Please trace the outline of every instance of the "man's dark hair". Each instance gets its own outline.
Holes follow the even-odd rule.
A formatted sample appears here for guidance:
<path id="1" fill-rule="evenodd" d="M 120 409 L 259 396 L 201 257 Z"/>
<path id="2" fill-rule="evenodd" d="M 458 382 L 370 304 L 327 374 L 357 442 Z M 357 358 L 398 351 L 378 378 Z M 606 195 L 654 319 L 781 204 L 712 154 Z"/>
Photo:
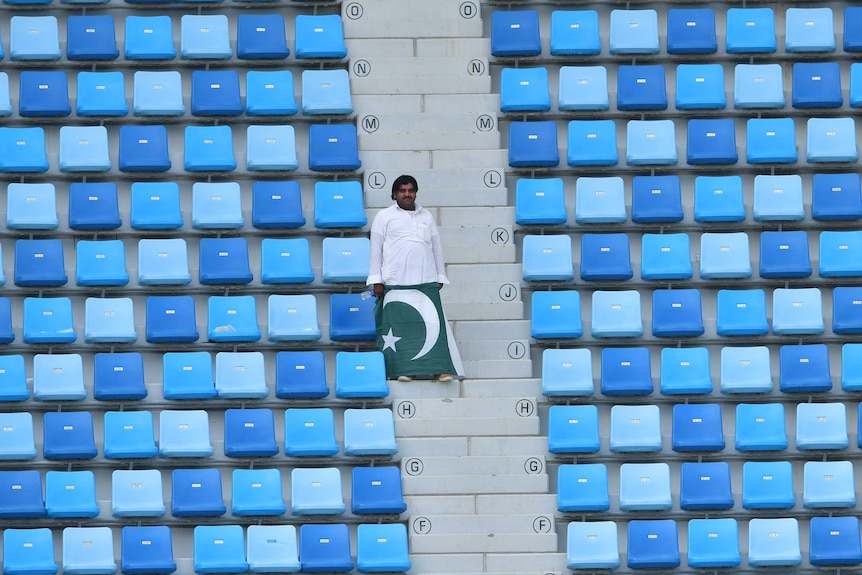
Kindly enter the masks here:
<path id="1" fill-rule="evenodd" d="M 408 184 L 412 184 L 418 193 L 419 188 L 418 183 L 414 177 L 410 175 L 402 175 L 395 179 L 392 185 L 391 198 L 394 199 L 394 195 L 397 190 L 401 187 Z"/>

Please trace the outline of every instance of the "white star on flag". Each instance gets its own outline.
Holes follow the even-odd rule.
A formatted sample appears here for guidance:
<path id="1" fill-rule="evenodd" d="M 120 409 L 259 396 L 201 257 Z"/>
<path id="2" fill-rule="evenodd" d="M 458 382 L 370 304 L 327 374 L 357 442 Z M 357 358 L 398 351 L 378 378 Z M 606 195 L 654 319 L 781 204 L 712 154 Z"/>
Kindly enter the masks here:
<path id="1" fill-rule="evenodd" d="M 402 338 L 394 335 L 390 326 L 388 333 L 382 336 L 384 343 L 383 347 L 381 351 L 384 351 L 390 347 L 393 351 L 397 351 L 395 345 Z"/>

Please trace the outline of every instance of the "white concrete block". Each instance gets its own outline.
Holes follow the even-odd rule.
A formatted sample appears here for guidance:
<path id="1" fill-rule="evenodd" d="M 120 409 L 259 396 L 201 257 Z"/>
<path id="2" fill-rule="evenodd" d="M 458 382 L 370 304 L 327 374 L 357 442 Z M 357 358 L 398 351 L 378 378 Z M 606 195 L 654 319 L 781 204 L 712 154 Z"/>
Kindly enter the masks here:
<path id="1" fill-rule="evenodd" d="M 451 496 L 417 495 L 413 496 L 407 496 L 404 498 L 411 516 L 430 514 L 468 515 L 476 513 L 476 497 L 471 495 Z"/>
<path id="2" fill-rule="evenodd" d="M 514 263 L 512 264 L 495 264 L 479 266 L 467 265 L 451 265 L 447 267 L 447 275 L 452 283 L 460 283 L 487 282 L 491 278 L 502 283 L 510 283 L 519 284 L 522 280 L 522 264 Z"/>
<path id="3" fill-rule="evenodd" d="M 517 455 L 531 456 L 539 454 L 544 456 L 547 452 L 548 440 L 546 436 L 537 437 L 502 437 L 498 438 L 486 437 L 470 438 L 469 455 L 478 456 L 494 456 Z"/>
<path id="4" fill-rule="evenodd" d="M 428 20 L 435 19 L 453 19 L 460 18 L 481 20 L 481 14 L 472 10 L 466 11 L 462 14 L 458 11 L 463 0 L 436 0 L 433 6 L 421 1 L 362 0 L 352 0 L 349 4 L 359 4 L 359 9 L 348 5 L 342 6 L 342 16 L 345 20 L 346 24 L 355 23 L 365 18 L 375 20 L 394 18 L 401 18 L 405 19 L 420 18 Z"/>
<path id="5" fill-rule="evenodd" d="M 546 534 L 524 533 L 516 534 L 512 533 L 492 534 L 451 534 L 418 536 L 414 535 L 410 538 L 411 549 L 415 552 L 422 553 L 450 553 L 467 552 L 479 549 L 488 552 L 552 552 L 557 550 L 558 538 L 555 533 Z"/>
<path id="6" fill-rule="evenodd" d="M 444 304 L 449 303 L 501 303 L 521 301 L 521 292 L 517 284 L 484 281 L 472 283 L 453 282 L 441 289 L 441 297 Z M 450 261 L 448 253 L 458 251 L 453 248 L 448 249 L 444 248 L 447 260 Z M 450 266 L 455 264 L 451 262 Z"/>
<path id="7" fill-rule="evenodd" d="M 416 457 L 402 460 L 402 479 L 431 478 L 439 479 L 440 476 L 479 476 L 486 479 L 496 476 L 513 476 L 513 477 L 546 475 L 547 469 L 544 456 L 540 455 L 506 455 L 500 456 Z"/>
<path id="8" fill-rule="evenodd" d="M 373 150 L 365 151 L 360 149 L 360 154 L 363 164 L 363 171 L 371 171 L 394 165 L 398 166 L 405 173 L 421 169 L 427 169 L 431 167 L 431 151 L 381 151 Z"/>
<path id="9" fill-rule="evenodd" d="M 498 113 L 500 106 L 500 96 L 497 94 L 488 94 L 481 93 L 477 94 L 433 94 L 427 95 L 424 99 L 424 111 L 428 113 L 444 113 L 456 109 L 463 113 L 470 112 L 494 115 Z"/>
<path id="10" fill-rule="evenodd" d="M 524 313 L 523 302 L 514 301 L 512 302 L 499 302 L 484 304 L 475 302 L 471 303 L 459 303 L 453 302 L 446 304 L 446 313 L 449 321 L 470 320 L 497 319 L 506 319 L 519 320 L 524 318 Z"/>
<path id="11" fill-rule="evenodd" d="M 491 320 L 489 321 L 459 321 L 454 328 L 455 336 L 459 340 L 478 339 L 487 339 L 490 333 L 501 339 L 528 339 L 530 336 L 530 320 L 525 320 L 515 321 L 511 320 L 507 321 L 499 321 Z"/>
<path id="12" fill-rule="evenodd" d="M 376 127 L 378 132 L 389 133 L 409 133 L 418 136 L 426 134 L 453 134 L 453 141 L 458 133 L 466 132 L 487 133 L 496 133 L 497 127 L 497 119 L 484 112 L 455 111 L 450 108 L 449 113 L 431 113 L 425 112 L 414 114 L 399 114 L 388 111 L 379 117 L 379 123 L 370 127 Z M 360 118 L 359 132 L 363 132 L 362 118 Z"/>
<path id="13" fill-rule="evenodd" d="M 496 475 L 486 476 L 474 475 L 448 476 L 443 480 L 439 477 L 405 477 L 402 481 L 405 494 L 480 494 L 499 493 L 503 494 L 518 493 L 547 493 L 548 487 L 548 475 Z"/>
<path id="14" fill-rule="evenodd" d="M 427 192 L 423 191 L 420 197 L 422 207 L 465 206 L 505 206 L 509 205 L 508 194 L 507 190 L 503 188 L 494 189 L 484 188 L 469 189 L 459 188 L 450 188 L 446 189 L 435 189 Z M 391 204 L 390 190 L 369 190 L 366 184 L 366 208 L 384 208 Z"/>
<path id="15" fill-rule="evenodd" d="M 429 203 L 429 193 L 433 197 L 446 190 L 477 190 L 481 189 L 494 190 L 506 189 L 505 173 L 501 171 L 495 171 L 482 167 L 473 167 L 456 169 L 429 169 L 415 170 L 410 173 L 418 180 L 420 191 L 419 199 L 424 199 L 423 206 Z M 393 181 L 404 172 L 400 167 L 387 167 L 382 169 L 364 173 L 365 189 L 386 191 L 387 198 Z"/>
<path id="16" fill-rule="evenodd" d="M 462 384 L 462 395 L 465 397 L 499 397 L 504 396 L 535 397 L 542 398 L 541 380 L 537 378 L 529 378 L 527 379 L 487 379 L 465 380 Z"/>
<path id="17" fill-rule="evenodd" d="M 513 206 L 494 208 L 480 207 L 468 208 L 441 208 L 440 219 L 437 225 L 446 226 L 464 226 L 473 227 L 480 226 L 493 228 L 507 226 L 514 226 L 515 210 Z M 514 240 L 510 236 L 509 243 Z"/>
<path id="18" fill-rule="evenodd" d="M 534 527 L 538 523 L 543 526 L 540 533 L 554 533 L 554 520 L 553 513 L 547 514 L 530 511 L 523 513 L 517 513 L 508 506 L 502 506 L 491 512 L 475 515 L 446 515 L 437 513 L 418 515 L 412 512 L 407 520 L 408 528 L 412 541 L 428 535 L 455 534 L 463 535 L 474 534 L 483 534 L 487 536 L 493 536 L 507 534 L 535 534 Z"/>
<path id="19" fill-rule="evenodd" d="M 478 75 L 474 76 L 456 77 L 454 73 L 433 75 L 420 74 L 421 64 L 416 64 L 414 69 L 405 76 L 396 77 L 384 76 L 378 76 L 352 77 L 351 82 L 351 94 L 412 94 L 489 93 L 491 88 L 491 80 L 489 76 Z M 377 62 L 376 68 L 386 67 L 385 63 Z"/>
<path id="20" fill-rule="evenodd" d="M 423 110 L 422 96 L 418 95 L 352 95 L 355 113 L 358 118 L 371 114 L 371 115 L 392 113 L 399 114 L 421 113 Z"/>
<path id="21" fill-rule="evenodd" d="M 490 418 L 494 420 L 515 417 L 522 419 L 529 418 L 536 414 L 536 398 L 504 397 L 497 398 L 456 398 L 434 399 L 417 399 L 411 401 L 412 407 L 408 410 L 395 408 L 395 414 L 396 422 L 401 421 L 431 420 L 441 418 L 450 418 L 479 419 Z"/>
<path id="22" fill-rule="evenodd" d="M 463 150 L 485 149 L 499 145 L 499 134 L 495 132 L 450 132 L 446 133 L 410 132 L 388 132 L 381 130 L 370 133 L 365 133 L 360 129 L 358 136 L 359 145 L 361 150 L 433 150 L 443 148 Z"/>
<path id="23" fill-rule="evenodd" d="M 414 574 L 458 574 L 469 573 L 478 574 L 484 572 L 484 554 L 480 553 L 436 554 L 422 554 L 411 552 L 410 557 L 412 568 L 409 573 Z"/>
<path id="24" fill-rule="evenodd" d="M 415 45 L 413 40 L 409 38 L 404 38 L 364 37 L 355 39 L 349 37 L 345 37 L 345 44 L 349 55 L 361 54 L 363 58 L 372 57 L 390 57 L 394 54 L 406 56 L 415 55 Z M 345 36 L 350 26 L 345 25 Z"/>
<path id="25" fill-rule="evenodd" d="M 459 389 L 455 386 L 428 379 L 416 379 L 410 382 L 400 382 L 396 380 L 392 380 L 388 381 L 390 391 L 389 398 L 392 402 L 393 409 L 397 409 L 398 404 L 401 400 L 408 401 L 413 401 L 417 399 L 440 399 L 458 396 Z"/>
<path id="26" fill-rule="evenodd" d="M 432 151 L 432 157 L 433 165 L 439 169 L 454 169 L 483 167 L 499 171 L 504 170 L 508 164 L 508 151 L 501 148 L 503 144 L 502 143 L 493 149 L 485 150 L 475 150 L 468 154 L 455 150 L 451 151 L 446 149 Z"/>
<path id="27" fill-rule="evenodd" d="M 478 436 L 535 435 L 539 433 L 540 424 L 538 418 L 522 418 L 509 417 L 505 418 L 499 418 L 491 422 L 477 418 L 456 418 L 452 419 L 438 418 L 427 420 L 396 420 L 395 424 L 396 436 L 401 437 Z"/>
<path id="28" fill-rule="evenodd" d="M 494 360 L 506 357 L 514 353 L 521 354 L 525 354 L 517 359 L 531 359 L 530 353 L 529 340 L 516 340 L 512 341 L 500 340 L 468 340 L 459 343 L 459 348 L 463 357 L 469 357 L 472 361 L 489 360 Z"/>
<path id="29" fill-rule="evenodd" d="M 447 37 L 472 36 L 481 37 L 483 33 L 483 25 L 478 3 L 466 3 L 449 0 L 439 0 L 439 10 L 430 10 L 431 6 L 437 7 L 438 2 L 431 3 L 411 2 L 394 3 L 377 0 L 348 2 L 342 9 L 342 16 L 346 37 L 367 37 L 371 38 L 384 37 Z"/>
<path id="30" fill-rule="evenodd" d="M 489 573 L 508 572 L 555 573 L 568 573 L 565 553 L 511 553 L 495 554 L 487 554 L 487 569 Z"/>
<path id="31" fill-rule="evenodd" d="M 520 359 L 516 360 L 482 360 L 476 361 L 464 360 L 464 367 L 466 378 L 476 379 L 477 378 L 501 379 L 509 377 L 518 378 L 524 378 L 533 376 L 533 361 Z"/>
<path id="32" fill-rule="evenodd" d="M 438 226 L 441 237 L 441 242 L 444 248 L 452 245 L 461 246 L 474 245 L 483 247 L 494 248 L 502 245 L 513 244 L 513 227 L 509 225 L 490 225 L 486 226 Z"/>
<path id="33" fill-rule="evenodd" d="M 557 497 L 553 494 L 509 494 L 507 495 L 479 495 L 476 499 L 477 512 L 481 515 L 491 515 L 503 512 L 514 514 L 539 514 L 553 517 L 557 511 Z"/>
<path id="34" fill-rule="evenodd" d="M 435 56 L 433 57 L 452 56 L 474 56 L 477 54 L 490 54 L 490 39 L 482 37 L 470 38 L 459 37 L 457 38 L 418 38 L 416 42 L 416 55 L 424 57 Z"/>
<path id="35" fill-rule="evenodd" d="M 469 449 L 467 437 L 448 437 L 444 438 L 436 437 L 398 437 L 398 455 L 401 459 L 408 457 L 441 456 L 463 456 L 469 454 Z"/>
<path id="36" fill-rule="evenodd" d="M 502 245 L 489 248 L 483 247 L 478 247 L 474 250 L 468 249 L 444 248 L 444 253 L 446 253 L 446 260 L 450 263 L 473 263 L 477 264 L 500 263 L 507 263 L 515 261 L 516 257 L 516 249 L 514 245 Z"/>

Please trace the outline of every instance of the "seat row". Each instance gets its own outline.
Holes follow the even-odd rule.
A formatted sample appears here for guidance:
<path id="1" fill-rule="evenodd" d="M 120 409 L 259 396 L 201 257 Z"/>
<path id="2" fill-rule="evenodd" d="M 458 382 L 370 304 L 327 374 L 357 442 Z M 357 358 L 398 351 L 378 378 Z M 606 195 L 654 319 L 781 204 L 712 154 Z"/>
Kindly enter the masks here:
<path id="1" fill-rule="evenodd" d="M 194 528 L 193 558 L 194 572 L 200 575 L 216 573 L 305 572 L 350 572 L 356 567 L 359 572 L 405 572 L 411 568 L 405 525 L 396 523 L 362 524 L 357 526 L 353 538 L 346 524 L 328 523 L 324 524 L 302 524 L 298 529 L 293 525 L 199 525 Z M 126 575 L 167 574 L 177 571 L 171 528 L 167 526 L 126 526 L 121 529 L 120 569 Z M 114 534 L 110 527 L 68 527 L 62 530 L 62 572 L 76 575 L 112 575 L 118 568 L 114 552 Z M 52 575 L 58 572 L 54 549 L 55 532 L 47 528 L 3 530 L 4 572 L 25 575 Z M 355 564 L 351 550 L 351 539 L 355 539 Z"/>
<path id="2" fill-rule="evenodd" d="M 551 407 L 552 413 L 550 420 L 554 438 L 549 440 L 549 448 L 554 447 L 552 452 L 573 455 L 602 453 L 602 442 L 599 435 L 600 428 L 610 435 L 607 445 L 611 453 L 627 454 L 638 453 L 659 453 L 664 450 L 666 438 L 662 434 L 662 417 L 659 405 L 616 405 L 611 406 L 609 423 L 600 424 L 598 410 L 595 405 L 556 405 Z M 845 450 L 850 446 L 845 403 L 797 403 L 796 407 L 795 430 L 795 449 L 803 451 Z M 714 453 L 724 451 L 725 445 L 720 404 L 678 404 L 673 406 L 671 448 L 678 453 Z M 786 423 L 782 404 L 738 404 L 736 408 L 736 449 L 745 452 L 780 451 L 787 449 Z M 862 434 L 858 434 L 856 445 L 861 447 Z"/>
<path id="3" fill-rule="evenodd" d="M 202 410 L 162 410 L 159 415 L 159 442 L 156 446 L 152 411 L 121 411 L 105 413 L 102 449 L 106 459 L 149 459 L 157 456 L 172 458 L 211 457 L 214 452 L 210 437 L 210 413 Z M 229 409 L 224 412 L 224 455 L 233 458 L 269 458 L 280 453 L 275 431 L 275 421 L 272 409 Z M 57 461 L 94 459 L 98 456 L 92 413 L 88 411 L 75 412 L 48 412 L 44 414 L 42 456 L 47 460 Z M 332 457 L 341 451 L 335 438 L 334 416 L 328 408 L 290 408 L 284 413 L 284 452 L 287 457 Z M 391 456 L 397 452 L 392 411 L 386 408 L 373 409 L 348 409 L 344 410 L 343 453 L 347 456 Z M 28 412 L 0 413 L 4 428 L 0 452 L 0 459 L 10 461 L 27 461 L 37 458 L 32 415 Z"/>
<path id="4" fill-rule="evenodd" d="M 58 133 L 58 161 L 56 168 L 65 173 L 110 172 L 114 166 L 112 157 L 117 158 L 119 170 L 123 172 L 168 172 L 172 166 L 167 125 L 123 125 L 116 130 L 101 126 L 60 126 Z M 183 169 L 187 172 L 231 172 L 237 170 L 233 131 L 229 125 L 188 125 L 183 128 Z M 250 125 L 245 128 L 246 169 L 253 172 L 296 171 L 299 167 L 295 129 L 291 124 Z M 349 123 L 313 124 L 308 128 L 307 165 L 310 171 L 352 171 L 361 168 L 356 126 Z M 51 168 L 48 158 L 45 129 L 41 127 L 3 128 L 0 134 L 0 172 L 25 173 L 42 173 Z"/>
<path id="5" fill-rule="evenodd" d="M 817 173 L 804 185 L 800 175 L 755 175 L 752 181 L 752 205 L 746 210 L 744 184 L 741 176 L 695 176 L 693 183 L 693 220 L 699 223 L 745 222 L 750 209 L 754 222 L 804 220 L 807 214 L 805 204 L 810 203 L 810 216 L 817 221 L 850 221 L 862 218 L 862 195 L 858 173 Z M 640 224 L 668 224 L 685 220 L 680 179 L 678 175 L 637 175 L 630 179 L 630 199 L 631 221 Z M 626 209 L 626 181 L 620 177 L 576 177 L 574 219 L 576 224 L 596 224 L 625 223 L 628 219 Z M 563 178 L 519 178 L 516 183 L 515 218 L 518 225 L 551 225 L 564 224 L 570 219 Z"/>
<path id="6" fill-rule="evenodd" d="M 566 163 L 569 167 L 616 166 L 621 162 L 617 139 L 618 123 L 610 119 L 572 120 L 567 123 Z M 746 121 L 745 160 L 748 165 L 777 164 L 796 164 L 798 159 L 795 118 L 751 118 Z M 626 123 L 625 160 L 627 166 L 672 166 L 678 163 L 676 124 L 672 119 L 660 120 L 631 120 Z M 688 119 L 685 160 L 688 165 L 733 165 L 739 162 L 736 134 L 736 123 L 733 118 Z M 514 121 L 509 125 L 508 162 L 512 168 L 552 168 L 560 165 L 560 150 L 558 146 L 558 124 L 553 121 Z M 831 117 L 827 118 L 809 118 L 806 122 L 807 128 L 805 161 L 814 164 L 855 162 L 858 158 L 855 120 L 851 117 Z"/>
<path id="7" fill-rule="evenodd" d="M 161 397 L 170 400 L 197 399 L 262 399 L 270 396 L 265 372 L 267 359 L 261 352 L 217 352 L 213 367 L 213 356 L 207 351 L 165 352 L 155 360 L 161 363 Z M 272 388 L 277 399 L 319 400 L 330 396 L 324 353 L 318 349 L 275 352 Z M 99 352 L 92 356 L 92 395 L 96 401 L 125 402 L 143 400 L 149 396 L 141 352 Z M 89 393 L 84 381 L 84 358 L 79 354 L 35 354 L 32 359 L 32 398 L 37 401 L 78 401 L 87 399 Z M 334 397 L 347 400 L 381 398 L 389 395 L 382 358 L 376 352 L 339 352 L 335 353 Z M 0 402 L 21 402 L 31 399 L 31 390 L 28 386 L 26 361 L 23 355 L 7 354 L 0 357 Z M 327 412 L 311 412 L 326 416 Z"/>
<path id="8" fill-rule="evenodd" d="M 671 92 L 677 111 L 724 110 L 728 104 L 725 92 L 725 70 L 721 64 L 680 64 L 676 67 L 675 87 Z M 840 108 L 844 105 L 841 81 L 841 68 L 838 62 L 797 62 L 792 65 L 791 104 L 794 109 Z M 734 66 L 732 105 L 736 110 L 783 109 L 786 105 L 782 65 L 778 63 L 766 64 L 738 64 Z M 617 68 L 616 110 L 621 111 L 646 111 L 665 110 L 669 107 L 665 65 L 622 65 Z M 556 108 L 561 112 L 604 111 L 610 108 L 608 73 L 604 66 L 561 66 L 559 72 Z M 549 112 L 552 106 L 548 69 L 543 67 L 531 68 L 503 68 L 500 78 L 500 112 L 507 113 Z M 852 109 L 862 106 L 862 63 L 850 64 L 849 104 Z"/>
<path id="9" fill-rule="evenodd" d="M 551 13 L 549 51 L 552 56 L 595 56 L 606 50 L 613 55 L 641 55 L 658 54 L 662 51 L 657 11 L 652 9 L 615 9 L 610 11 L 606 30 L 601 30 L 598 11 L 592 10 L 556 10 Z M 710 54 L 718 52 L 718 38 L 724 35 L 726 54 L 770 54 L 778 51 L 775 11 L 771 8 L 731 8 L 726 11 L 725 28 L 717 34 L 715 9 L 709 8 L 673 8 L 667 10 L 665 53 L 677 55 Z M 540 56 L 543 51 L 539 12 L 535 10 L 495 10 L 491 20 L 491 52 L 493 56 L 510 58 Z M 828 53 L 837 50 L 832 9 L 828 7 L 788 8 L 784 14 L 784 53 Z M 843 30 L 843 47 L 846 52 L 862 51 L 862 33 L 859 29 L 862 13 L 858 7 L 848 7 L 844 9 Z M 603 45 L 602 38 L 607 38 L 607 44 Z"/>
<path id="10" fill-rule="evenodd" d="M 695 395 L 711 395 L 714 390 L 710 354 L 706 347 L 666 347 L 661 349 L 658 364 L 658 390 L 664 396 Z M 824 344 L 779 345 L 777 373 L 780 391 L 787 393 L 809 393 L 828 392 L 833 388 L 829 348 Z M 598 380 L 600 394 L 607 396 L 650 395 L 655 391 L 652 375 L 652 360 L 648 348 L 605 348 L 600 351 Z M 548 349 L 542 351 L 542 393 L 551 399 L 593 395 L 596 391 L 592 352 L 589 348 Z M 774 390 L 771 356 L 775 352 L 764 346 L 750 347 L 723 347 L 720 351 L 719 389 L 724 394 L 769 393 Z M 862 376 L 859 369 L 862 364 L 862 343 L 844 343 L 840 349 L 840 371 L 839 377 L 841 390 L 848 393 L 862 391 Z M 783 409 L 775 413 L 783 427 Z"/>
<path id="11" fill-rule="evenodd" d="M 239 71 L 235 70 L 194 70 L 184 82 L 180 71 L 135 71 L 131 107 L 133 115 L 141 117 L 185 116 L 187 109 L 183 99 L 183 83 L 190 84 L 190 112 L 194 117 L 254 116 L 292 116 L 300 110 L 294 94 L 293 73 L 289 70 L 250 70 L 245 73 L 245 84 L 241 87 Z M 67 73 L 61 70 L 24 70 L 18 76 L 18 115 L 23 118 L 65 117 L 71 114 Z M 123 71 L 82 71 L 77 73 L 75 92 L 75 113 L 80 117 L 125 117 L 129 112 Z M 344 69 L 304 70 L 301 76 L 301 112 L 305 116 L 348 115 L 354 112 L 348 74 Z M 0 116 L 13 115 L 8 74 L 4 71 L 0 76 Z"/>
<path id="12" fill-rule="evenodd" d="M 743 524 L 747 528 L 748 536 L 741 534 L 736 519 L 728 518 L 692 519 L 687 524 L 687 551 L 686 560 L 689 567 L 699 569 L 737 567 L 741 565 L 740 541 L 747 544 L 747 564 L 751 567 L 792 567 L 802 564 L 803 556 L 800 546 L 800 521 L 795 518 L 754 518 Z M 620 564 L 619 530 L 623 529 L 627 532 L 626 565 L 632 569 L 669 569 L 681 566 L 680 548 L 677 523 L 672 520 L 636 520 L 629 521 L 626 527 L 610 521 L 584 522 L 570 522 L 567 528 L 567 567 L 576 571 L 619 568 Z M 808 564 L 819 567 L 833 567 L 837 565 L 857 565 L 862 562 L 859 519 L 851 516 L 837 517 L 813 517 L 808 523 Z"/>
<path id="13" fill-rule="evenodd" d="M 182 59 L 224 60 L 235 57 L 246 60 L 275 59 L 284 60 L 291 53 L 286 41 L 284 16 L 278 13 L 265 14 L 241 14 L 236 18 L 235 30 L 231 29 L 228 17 L 223 14 L 183 14 L 180 19 L 179 54 Z M 116 40 L 114 17 L 109 14 L 88 14 L 84 15 L 69 15 L 66 21 L 65 56 L 70 61 L 112 61 L 119 58 L 120 52 Z M 12 61 L 56 61 L 63 58 L 57 16 L 19 16 L 9 18 L 9 54 Z M 149 61 L 172 60 L 177 56 L 171 15 L 133 16 L 125 17 L 124 42 L 124 58 L 131 61 Z M 300 59 L 341 59 L 347 55 L 341 18 L 337 15 L 300 15 L 295 17 L 295 58 Z M 236 50 L 232 47 L 231 38 L 235 38 Z M 6 55 L 0 47 L 0 58 Z"/>

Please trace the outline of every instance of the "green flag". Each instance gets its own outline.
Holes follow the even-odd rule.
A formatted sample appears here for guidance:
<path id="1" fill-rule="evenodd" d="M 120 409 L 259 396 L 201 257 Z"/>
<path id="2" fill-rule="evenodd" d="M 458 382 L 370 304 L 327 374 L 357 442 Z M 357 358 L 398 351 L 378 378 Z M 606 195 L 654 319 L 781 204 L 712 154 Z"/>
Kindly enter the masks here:
<path id="1" fill-rule="evenodd" d="M 411 286 L 386 286 L 383 297 L 378 299 L 375 309 L 378 348 L 384 353 L 387 376 L 392 378 L 402 375 L 456 374 L 460 371 L 454 366 L 452 349 L 454 345 L 443 313 L 438 284 L 428 283 Z"/>

